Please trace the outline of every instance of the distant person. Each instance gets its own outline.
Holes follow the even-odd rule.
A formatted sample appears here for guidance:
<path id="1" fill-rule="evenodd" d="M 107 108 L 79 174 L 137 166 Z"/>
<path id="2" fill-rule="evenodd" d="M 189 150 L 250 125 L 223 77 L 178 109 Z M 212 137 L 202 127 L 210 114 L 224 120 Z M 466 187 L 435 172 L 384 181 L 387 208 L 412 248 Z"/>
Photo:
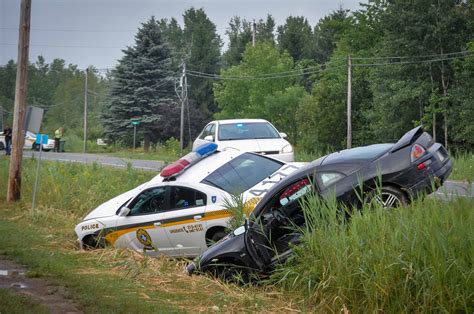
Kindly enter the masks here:
<path id="1" fill-rule="evenodd" d="M 64 129 L 61 127 L 55 131 L 55 135 L 54 137 L 55 141 L 55 145 L 54 150 L 56 152 L 60 152 L 60 142 L 63 135 Z"/>
<path id="2" fill-rule="evenodd" d="M 11 155 L 12 134 L 12 130 L 7 124 L 3 132 L 5 139 L 5 145 L 6 155 Z"/>

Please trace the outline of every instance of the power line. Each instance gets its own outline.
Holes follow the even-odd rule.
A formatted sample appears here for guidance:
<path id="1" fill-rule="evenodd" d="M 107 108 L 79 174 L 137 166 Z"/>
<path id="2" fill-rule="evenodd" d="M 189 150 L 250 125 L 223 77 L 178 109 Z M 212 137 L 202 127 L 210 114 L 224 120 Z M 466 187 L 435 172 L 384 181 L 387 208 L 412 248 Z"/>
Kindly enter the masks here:
<path id="1" fill-rule="evenodd" d="M 456 52 L 440 54 L 423 55 L 417 56 L 391 56 L 361 57 L 353 57 L 352 60 L 368 60 L 387 59 L 417 59 L 439 57 L 445 56 L 447 57 L 456 55 L 460 55 L 461 56 L 466 54 L 470 54 L 473 52 L 469 51 L 459 51 L 461 52 Z"/>
<path id="2" fill-rule="evenodd" d="M 137 32 L 138 30 L 139 29 L 133 30 L 102 30 L 82 29 L 51 29 L 35 28 L 30 29 L 33 31 L 55 32 L 76 32 L 97 33 L 121 33 L 128 32 L 126 33 L 133 32 Z M 1 30 L 7 30 L 18 31 L 18 28 L 0 27 Z"/>
<path id="3" fill-rule="evenodd" d="M 311 67 L 304 69 L 270 73 L 253 76 L 242 75 L 244 76 L 224 76 L 216 74 L 188 70 L 187 73 L 191 76 L 195 77 L 219 80 L 259 80 L 292 77 L 301 76 L 309 74 L 313 74 L 347 67 L 344 65 L 328 67 L 326 66 L 331 64 L 329 63 L 321 65 L 321 69 L 315 69 L 318 67 Z M 373 66 L 398 65 L 427 63 L 446 61 L 461 58 L 465 58 L 474 56 L 474 52 L 467 52 L 461 52 L 438 55 L 427 55 L 438 57 L 433 59 L 410 61 L 401 61 L 377 63 L 353 63 L 352 66 L 366 67 Z M 451 57 L 443 57 L 441 56 L 451 55 Z M 404 56 L 399 58 L 405 58 Z M 352 58 L 353 60 L 358 58 Z"/>
<path id="4" fill-rule="evenodd" d="M 188 72 L 189 76 L 219 80 L 265 80 L 270 79 L 285 78 L 302 76 L 310 74 L 314 74 L 327 71 L 331 71 L 337 69 L 346 67 L 342 65 L 341 66 L 337 66 L 321 69 L 309 71 L 302 71 L 299 73 L 279 75 L 278 71 L 274 73 L 270 73 L 260 76 L 222 76 L 215 74 L 201 73 L 203 74 L 190 73 Z"/>
<path id="5" fill-rule="evenodd" d="M 80 48 L 93 49 L 97 48 L 102 49 L 126 49 L 127 46 L 92 46 L 72 45 L 60 45 L 40 44 L 31 44 L 30 47 L 43 47 L 64 48 Z M 17 46 L 17 44 L 11 43 L 0 43 L 0 46 Z"/>
<path id="6" fill-rule="evenodd" d="M 431 59 L 424 60 L 410 61 L 389 62 L 379 63 L 358 63 L 352 64 L 352 66 L 365 67 L 374 66 L 395 65 L 415 64 L 430 63 L 436 62 L 447 61 L 456 59 L 460 58 L 460 56 L 456 56 L 452 57 L 443 58 Z M 462 56 L 461 57 L 466 58 L 473 57 L 474 55 L 474 51 L 473 53 L 464 55 Z"/>

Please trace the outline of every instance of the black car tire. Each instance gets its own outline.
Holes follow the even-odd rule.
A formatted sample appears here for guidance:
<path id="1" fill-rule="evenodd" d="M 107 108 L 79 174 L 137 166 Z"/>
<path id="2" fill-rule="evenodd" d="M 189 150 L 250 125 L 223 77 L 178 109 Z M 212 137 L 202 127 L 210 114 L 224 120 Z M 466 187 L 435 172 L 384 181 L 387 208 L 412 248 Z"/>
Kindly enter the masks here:
<path id="1" fill-rule="evenodd" d="M 3 142 L 0 142 L 0 150 L 4 150 L 5 148 Z"/>
<path id="2" fill-rule="evenodd" d="M 35 143 L 33 143 L 32 148 L 32 150 L 37 151 L 41 150 L 40 149 L 39 145 Z"/>
<path id="3" fill-rule="evenodd" d="M 370 194 L 370 198 L 369 198 L 371 206 L 375 205 L 379 205 L 385 208 L 391 208 L 395 207 L 404 206 L 408 204 L 408 199 L 406 195 L 403 191 L 396 187 L 392 186 L 384 186 L 380 189 L 379 193 L 378 190 L 373 190 Z"/>
<path id="4" fill-rule="evenodd" d="M 99 235 L 88 235 L 82 240 L 83 244 L 83 249 L 90 250 L 102 248 L 106 248 L 106 241 L 104 237 Z"/>
<path id="5" fill-rule="evenodd" d="M 227 283 L 244 284 L 249 282 L 249 276 L 247 272 L 241 270 L 239 266 L 230 264 L 228 265 L 213 265 L 209 270 L 211 275 Z"/>
<path id="6" fill-rule="evenodd" d="M 227 234 L 225 231 L 221 230 L 222 231 L 218 231 L 213 234 L 212 237 L 211 237 L 207 239 L 206 240 L 207 247 L 213 246 L 212 245 L 220 240 L 226 236 Z"/>

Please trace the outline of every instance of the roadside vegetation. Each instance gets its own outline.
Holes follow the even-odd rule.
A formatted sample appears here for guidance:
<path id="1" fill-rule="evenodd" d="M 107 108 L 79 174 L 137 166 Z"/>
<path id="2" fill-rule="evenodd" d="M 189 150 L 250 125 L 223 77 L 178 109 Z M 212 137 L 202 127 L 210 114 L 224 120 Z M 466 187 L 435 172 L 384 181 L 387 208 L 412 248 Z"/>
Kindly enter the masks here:
<path id="1" fill-rule="evenodd" d="M 296 254 L 285 264 L 279 267 L 269 280 L 285 289 L 291 294 L 304 298 L 306 305 L 321 312 L 346 310 L 357 313 L 364 312 L 408 313 L 415 312 L 460 312 L 469 313 L 474 310 L 474 271 L 472 265 L 474 258 L 474 242 L 472 236 L 472 227 L 474 223 L 473 198 L 459 198 L 450 202 L 445 202 L 432 198 L 416 201 L 409 206 L 390 210 L 379 209 L 369 210 L 365 208 L 352 216 L 348 223 L 340 220 L 335 202 L 323 202 L 311 196 L 303 205 L 307 223 L 303 238 L 302 245 L 296 248 Z"/>
<path id="2" fill-rule="evenodd" d="M 153 312 L 158 308 L 163 311 L 231 311 L 236 309 L 248 311 L 282 311 L 309 310 L 321 312 L 346 310 L 355 312 L 376 311 L 399 312 L 426 311 L 469 312 L 474 309 L 474 294 L 472 262 L 474 258 L 474 246 L 471 229 L 474 223 L 473 200 L 469 198 L 446 202 L 430 198 L 416 202 L 409 207 L 386 211 L 373 211 L 354 215 L 349 224 L 342 224 L 336 217 L 335 205 L 323 204 L 312 198 L 304 207 L 315 232 L 305 232 L 303 245 L 297 249 L 294 257 L 274 273 L 269 280 L 258 285 L 240 286 L 228 284 L 203 276 L 188 277 L 183 270 L 188 261 L 169 258 L 149 258 L 135 252 L 110 248 L 93 251 L 79 251 L 75 246 L 74 226 L 84 214 L 107 199 L 149 180 L 155 174 L 131 169 L 122 170 L 104 167 L 50 162 L 43 162 L 37 208 L 31 211 L 31 191 L 36 160 L 28 159 L 24 161 L 23 200 L 13 205 L 5 204 L 6 180 L 0 180 L 0 209 L 3 213 L 0 222 L 0 254 L 27 266 L 29 276 L 45 278 L 67 288 L 68 296 L 81 305 L 84 312 L 131 311 Z M 0 308 L 8 308 L 13 301 L 20 309 L 24 300 L 15 298 L 0 298 Z M 0 176 L 6 177 L 8 169 L 7 158 L 0 160 Z"/>
<path id="3" fill-rule="evenodd" d="M 19 295 L 4 289 L 0 289 L 0 313 L 34 313 L 43 314 L 49 313 L 46 308 L 31 301 L 28 297 Z"/>
<path id="4" fill-rule="evenodd" d="M 87 212 L 103 202 L 152 178 L 156 174 L 131 169 L 123 170 L 104 167 L 52 162 L 43 162 L 36 210 L 31 210 L 31 196 L 36 160 L 24 159 L 22 201 L 11 205 L 5 203 L 6 189 L 6 180 L 0 180 L 0 210 L 2 214 L 0 221 L 0 254 L 28 267 L 28 276 L 43 278 L 67 288 L 67 296 L 75 301 L 86 312 L 155 312 L 236 311 L 297 311 L 296 304 L 288 300 L 283 292 L 273 287 L 242 287 L 224 284 L 211 278 L 200 276 L 188 277 L 183 270 L 188 260 L 165 258 L 150 258 L 135 252 L 110 248 L 93 251 L 81 251 L 76 248 L 74 228 L 77 223 Z M 9 299 L 1 297 L 0 308 L 11 309 L 13 301 L 20 310 L 24 299 Z M 0 177 L 7 178 L 8 160 L 0 157 Z"/>
<path id="5" fill-rule="evenodd" d="M 453 180 L 457 180 L 466 181 L 470 183 L 474 182 L 474 154 L 463 153 L 456 155 L 453 159 L 453 170 L 451 175 L 450 175 L 449 179 Z"/>

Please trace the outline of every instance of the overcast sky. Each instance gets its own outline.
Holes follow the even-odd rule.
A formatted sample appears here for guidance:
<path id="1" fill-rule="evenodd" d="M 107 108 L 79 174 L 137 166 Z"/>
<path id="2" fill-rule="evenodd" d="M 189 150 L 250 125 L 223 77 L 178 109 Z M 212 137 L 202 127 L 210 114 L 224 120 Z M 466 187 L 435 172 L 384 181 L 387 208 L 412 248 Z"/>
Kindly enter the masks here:
<path id="1" fill-rule="evenodd" d="M 137 28 L 154 14 L 157 19 L 175 17 L 181 25 L 183 12 L 191 7 L 203 8 L 212 22 L 216 24 L 217 31 L 225 43 L 226 39 L 224 33 L 232 16 L 237 16 L 250 20 L 265 19 L 268 13 L 275 18 L 277 26 L 283 24 L 288 16 L 305 16 L 313 28 L 318 20 L 341 6 L 346 9 L 358 10 L 360 0 L 216 0 L 51 0 L 32 0 L 30 47 L 30 61 L 35 61 L 38 55 L 43 55 L 48 63 L 55 58 L 61 58 L 82 68 L 92 65 L 98 68 L 112 68 L 122 55 L 121 49 L 133 44 Z M 0 66 L 12 59 L 17 60 L 18 27 L 19 23 L 20 0 L 0 0 Z"/>

